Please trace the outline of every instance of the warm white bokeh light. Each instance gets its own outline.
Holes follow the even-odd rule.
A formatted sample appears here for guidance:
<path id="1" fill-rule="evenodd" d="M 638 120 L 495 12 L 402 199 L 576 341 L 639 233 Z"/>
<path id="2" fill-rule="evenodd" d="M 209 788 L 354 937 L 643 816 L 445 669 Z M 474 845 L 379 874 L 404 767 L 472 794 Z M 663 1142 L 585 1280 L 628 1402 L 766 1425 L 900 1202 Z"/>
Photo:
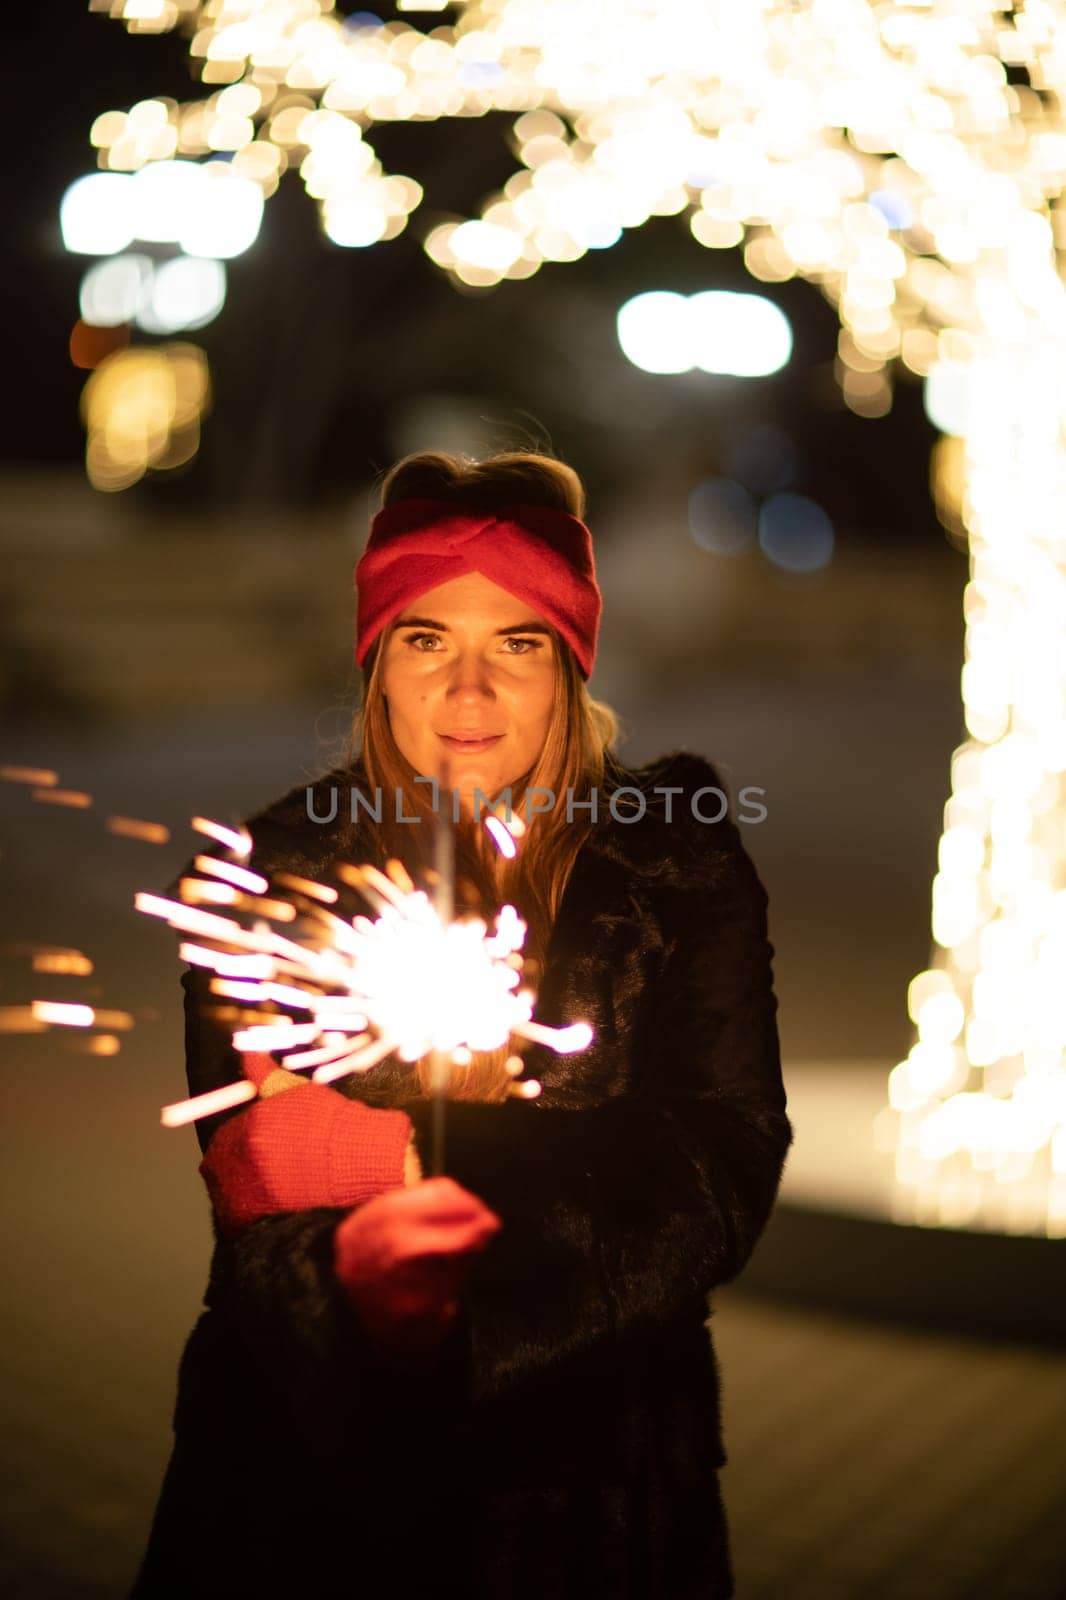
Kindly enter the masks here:
<path id="1" fill-rule="evenodd" d="M 112 327 L 135 321 L 153 271 L 153 261 L 145 255 L 125 253 L 100 262 L 89 268 L 83 277 L 79 297 L 79 306 L 82 318 L 96 327 Z"/>
<path id="2" fill-rule="evenodd" d="M 792 353 L 792 331 L 788 318 L 779 307 L 763 295 L 712 290 L 693 295 L 689 302 L 692 323 L 695 365 L 707 373 L 746 377 L 772 375 L 786 365 Z"/>
<path id="3" fill-rule="evenodd" d="M 149 333 L 168 336 L 178 332 L 200 329 L 214 320 L 222 310 L 226 296 L 226 271 L 222 262 L 210 259 L 180 256 L 158 266 L 153 273 L 138 311 L 136 324 Z"/>
<path id="4" fill-rule="evenodd" d="M 264 204 L 262 191 L 257 183 L 232 172 L 226 164 L 212 162 L 199 169 L 202 175 L 196 196 L 180 216 L 176 239 L 187 255 L 228 259 L 242 254 L 254 244 L 259 234 Z"/>
<path id="5" fill-rule="evenodd" d="M 620 347 L 632 364 L 649 373 L 678 374 L 692 370 L 695 360 L 692 322 L 688 299 L 683 295 L 665 291 L 651 291 L 637 295 L 624 303 L 617 315 L 617 330 Z"/>
<path id="6" fill-rule="evenodd" d="M 711 290 L 686 296 L 670 291 L 647 291 L 625 302 L 617 314 L 617 333 L 622 350 L 633 364 L 651 373 L 678 374 L 698 368 L 710 374 L 746 377 L 768 376 L 784 367 L 792 352 L 791 325 L 782 310 L 763 295 Z"/>
<path id="7" fill-rule="evenodd" d="M 60 225 L 64 246 L 69 252 L 93 255 L 113 254 L 125 249 L 136 235 L 130 178 L 116 173 L 97 173 L 76 180 L 65 192 L 60 205 Z"/>
<path id="8" fill-rule="evenodd" d="M 78 180 L 67 189 L 60 207 L 60 221 L 65 247 L 71 252 L 100 255 L 116 253 L 135 241 L 177 244 L 189 255 L 227 259 L 247 251 L 257 239 L 263 213 L 263 190 L 258 183 L 233 171 L 229 163 L 216 161 L 165 160 L 147 164 L 134 174 L 98 173 Z"/>

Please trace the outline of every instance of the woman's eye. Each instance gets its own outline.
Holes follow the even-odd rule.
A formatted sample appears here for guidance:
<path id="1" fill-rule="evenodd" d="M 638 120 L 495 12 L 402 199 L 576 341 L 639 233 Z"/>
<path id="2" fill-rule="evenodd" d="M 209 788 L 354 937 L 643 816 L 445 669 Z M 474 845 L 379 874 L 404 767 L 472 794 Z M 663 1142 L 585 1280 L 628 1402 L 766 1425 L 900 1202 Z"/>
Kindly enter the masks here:
<path id="1" fill-rule="evenodd" d="M 439 634 L 428 632 L 407 634 L 404 638 L 404 643 L 414 649 L 416 653 L 438 653 L 436 647 L 442 641 Z M 519 636 L 507 636 L 504 640 L 505 649 L 503 653 L 515 655 L 524 655 L 542 648 L 543 640 Z"/>

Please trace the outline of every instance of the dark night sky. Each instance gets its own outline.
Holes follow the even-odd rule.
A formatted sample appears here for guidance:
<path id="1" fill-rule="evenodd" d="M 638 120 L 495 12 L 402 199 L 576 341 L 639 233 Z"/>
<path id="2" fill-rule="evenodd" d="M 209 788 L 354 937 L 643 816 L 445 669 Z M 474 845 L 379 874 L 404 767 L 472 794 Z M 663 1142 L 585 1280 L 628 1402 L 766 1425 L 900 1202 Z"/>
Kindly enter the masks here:
<path id="1" fill-rule="evenodd" d="M 221 318 L 195 336 L 209 352 L 217 394 L 200 455 L 189 473 L 134 492 L 184 502 L 327 501 L 390 460 L 389 416 L 412 395 L 427 390 L 489 397 L 493 419 L 544 427 L 561 455 L 573 451 L 593 487 L 666 434 L 683 437 L 685 465 L 697 476 L 722 470 L 723 439 L 747 420 L 771 417 L 797 438 L 802 468 L 797 487 L 818 497 L 853 538 L 943 539 L 928 498 L 928 454 L 935 435 L 922 410 L 920 385 L 901 380 L 891 416 L 873 422 L 846 411 L 831 378 L 837 316 L 814 288 L 798 281 L 766 287 L 747 279 L 739 251 L 706 251 L 692 240 L 683 218 L 659 218 L 575 264 L 549 264 L 530 280 L 486 293 L 458 293 L 421 251 L 422 234 L 444 214 L 470 214 L 515 168 L 503 136 L 511 118 L 492 116 L 434 124 L 378 126 L 370 135 L 387 169 L 418 177 L 427 194 L 403 235 L 368 251 L 341 251 L 319 234 L 314 206 L 291 173 L 268 206 L 258 245 L 229 265 L 230 293 Z M 134 36 L 80 0 L 54 0 L 19 10 L 7 96 L 9 127 L 4 274 L 9 383 L 2 453 L 9 462 L 74 463 L 84 445 L 77 407 L 85 375 L 71 366 L 66 345 L 77 313 L 77 286 L 89 259 L 64 254 L 58 228 L 58 203 L 67 184 L 94 168 L 87 132 L 96 114 L 158 93 L 188 100 L 197 93 L 181 36 Z M 793 320 L 796 348 L 784 373 L 736 389 L 698 373 L 681 380 L 635 373 L 616 349 L 612 319 L 623 298 L 649 288 L 699 289 L 714 286 L 757 289 L 778 299 Z"/>

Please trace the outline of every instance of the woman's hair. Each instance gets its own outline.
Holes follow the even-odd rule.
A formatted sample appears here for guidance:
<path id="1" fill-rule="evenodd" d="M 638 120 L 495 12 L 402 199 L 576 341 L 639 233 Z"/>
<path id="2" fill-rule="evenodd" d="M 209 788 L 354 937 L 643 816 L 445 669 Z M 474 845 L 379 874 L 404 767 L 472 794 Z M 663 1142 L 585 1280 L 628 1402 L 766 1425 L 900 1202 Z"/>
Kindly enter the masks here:
<path id="1" fill-rule="evenodd" d="M 535 980 L 543 970 L 551 930 L 576 856 L 590 826 L 589 811 L 576 805 L 615 768 L 619 721 L 610 707 L 591 698 L 571 647 L 555 632 L 555 678 L 553 704 L 544 745 L 532 768 L 511 783 L 515 810 L 526 790 L 542 786 L 557 796 L 554 808 L 531 818 L 513 861 L 499 856 L 484 827 L 464 815 L 455 826 L 456 910 L 492 915 L 500 903 L 513 903 L 527 924 L 525 975 Z M 406 455 L 387 472 L 381 486 L 381 508 L 406 499 L 425 497 L 448 501 L 465 510 L 490 510 L 513 503 L 540 503 L 582 517 L 587 497 L 579 476 L 568 464 L 548 455 L 530 451 L 506 451 L 477 460 L 443 452 L 429 451 Z M 371 648 L 364 665 L 362 703 L 355 715 L 348 752 L 350 766 L 361 756 L 370 794 L 404 795 L 405 814 L 428 824 L 433 815 L 432 797 L 394 741 L 383 691 L 383 664 L 388 628 Z M 449 1094 L 454 1099 L 502 1100 L 512 1080 L 504 1065 L 511 1050 L 506 1046 L 492 1052 L 475 1052 L 468 1067 L 452 1067 Z M 382 843 L 388 855 L 398 857 L 418 883 L 433 864 L 433 826 L 397 823 L 389 805 L 382 807 Z M 418 1073 L 423 1092 L 429 1092 L 429 1063 L 419 1063 Z M 573 793 L 573 821 L 567 821 L 566 795 Z"/>

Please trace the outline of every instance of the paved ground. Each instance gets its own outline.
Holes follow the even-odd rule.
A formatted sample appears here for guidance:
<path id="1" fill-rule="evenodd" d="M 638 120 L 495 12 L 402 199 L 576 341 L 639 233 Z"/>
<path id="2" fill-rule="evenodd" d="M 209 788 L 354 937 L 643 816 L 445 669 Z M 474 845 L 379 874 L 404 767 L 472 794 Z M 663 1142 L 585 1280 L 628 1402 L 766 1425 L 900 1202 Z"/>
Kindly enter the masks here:
<path id="1" fill-rule="evenodd" d="M 721 1474 L 738 1575 L 737 1600 L 1060 1600 L 1066 1593 L 1066 1460 L 1062 1445 L 1066 1366 L 1047 1353 L 894 1330 L 762 1302 L 734 1289 L 721 1295 L 712 1320 L 724 1375 L 728 1463 Z M 163 1459 L 163 1418 L 148 1411 L 137 1426 L 129 1404 L 115 1403 L 119 1351 L 104 1395 L 13 1360 L 7 1339 L 2 1352 L 5 1543 L 0 1585 L 10 1600 L 105 1600 L 122 1595 L 150 1510 Z"/>
<path id="2" fill-rule="evenodd" d="M 721 1295 L 712 1323 L 723 1369 L 728 1461 L 721 1478 L 733 1532 L 738 1600 L 1061 1600 L 1066 1594 L 1066 1458 L 1061 1431 L 1066 1405 L 1066 1363 L 1054 1354 L 872 1324 L 755 1300 L 735 1289 Z"/>
<path id="3" fill-rule="evenodd" d="M 94 791 L 102 808 L 167 821 L 178 831 L 166 851 L 107 835 L 95 813 L 61 813 L 0 793 L 0 890 L 16 939 L 75 943 L 94 954 L 101 1000 L 138 1011 L 140 1022 L 115 1059 L 80 1055 L 51 1038 L 5 1039 L 0 1185 L 5 1211 L 5 1290 L 0 1300 L 0 1426 L 2 1434 L 0 1591 L 15 1600 L 101 1600 L 122 1595 L 140 1550 L 166 1458 L 177 1355 L 197 1312 L 208 1260 L 209 1226 L 192 1131 L 161 1131 L 157 1107 L 182 1092 L 180 1003 L 173 936 L 131 911 L 134 890 L 161 888 L 194 846 L 183 824 L 194 811 L 238 816 L 287 787 L 314 758 L 315 707 L 294 705 L 264 716 L 158 727 L 15 731 L 0 739 L 0 759 L 58 766 L 64 782 Z M 725 1496 L 733 1520 L 739 1600 L 1053 1600 L 1066 1594 L 1066 1457 L 1061 1438 L 1066 1372 L 1049 1354 L 907 1334 L 756 1301 L 735 1288 L 722 1296 L 714 1318 L 727 1386 Z M 959 735 L 953 674 L 929 682 L 902 666 L 898 678 L 800 675 L 784 686 L 730 680 L 694 687 L 684 701 L 627 706 L 634 759 L 682 743 L 728 761 L 735 782 L 765 785 L 772 814 L 747 839 L 769 889 L 785 1058 L 896 1057 L 906 1049 L 905 985 L 928 958 L 928 893 L 951 747 Z M 0 962 L 0 1004 L 23 996 L 17 957 Z"/>

